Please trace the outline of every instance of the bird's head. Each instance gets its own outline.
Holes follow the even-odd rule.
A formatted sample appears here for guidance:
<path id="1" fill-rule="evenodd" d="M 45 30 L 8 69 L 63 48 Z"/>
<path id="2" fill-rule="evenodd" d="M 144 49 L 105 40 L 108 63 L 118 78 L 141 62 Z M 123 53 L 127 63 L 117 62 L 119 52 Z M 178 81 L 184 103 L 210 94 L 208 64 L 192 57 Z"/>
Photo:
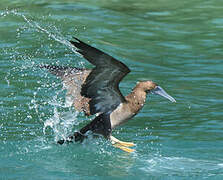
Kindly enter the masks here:
<path id="1" fill-rule="evenodd" d="M 142 90 L 148 94 L 149 93 L 159 95 L 164 97 L 168 99 L 172 102 L 176 102 L 176 100 L 171 96 L 162 88 L 152 81 L 142 81 L 140 82 L 136 85 L 142 89 Z"/>

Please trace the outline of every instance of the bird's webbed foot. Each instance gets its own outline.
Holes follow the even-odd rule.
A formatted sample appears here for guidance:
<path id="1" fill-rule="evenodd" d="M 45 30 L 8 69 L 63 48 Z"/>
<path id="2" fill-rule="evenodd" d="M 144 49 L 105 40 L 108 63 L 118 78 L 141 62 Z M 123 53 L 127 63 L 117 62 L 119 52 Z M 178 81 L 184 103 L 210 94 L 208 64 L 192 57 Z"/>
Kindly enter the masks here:
<path id="1" fill-rule="evenodd" d="M 130 152 L 128 153 L 133 152 L 136 150 L 129 148 L 130 147 L 135 146 L 135 144 L 131 142 L 127 142 L 121 141 L 114 137 L 115 136 L 110 136 L 110 139 L 113 146 L 122 150 L 126 152 Z"/>

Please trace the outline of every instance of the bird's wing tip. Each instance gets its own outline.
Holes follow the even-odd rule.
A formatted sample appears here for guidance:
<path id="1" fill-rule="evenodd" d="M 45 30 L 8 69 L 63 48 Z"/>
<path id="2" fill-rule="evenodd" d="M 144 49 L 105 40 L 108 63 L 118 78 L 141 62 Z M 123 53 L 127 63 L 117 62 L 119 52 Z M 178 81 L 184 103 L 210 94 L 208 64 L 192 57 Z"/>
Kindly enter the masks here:
<path id="1" fill-rule="evenodd" d="M 77 38 L 73 36 L 72 39 L 73 39 L 80 43 L 81 42 L 83 42 Z M 75 42 L 72 40 L 70 40 L 70 42 Z"/>

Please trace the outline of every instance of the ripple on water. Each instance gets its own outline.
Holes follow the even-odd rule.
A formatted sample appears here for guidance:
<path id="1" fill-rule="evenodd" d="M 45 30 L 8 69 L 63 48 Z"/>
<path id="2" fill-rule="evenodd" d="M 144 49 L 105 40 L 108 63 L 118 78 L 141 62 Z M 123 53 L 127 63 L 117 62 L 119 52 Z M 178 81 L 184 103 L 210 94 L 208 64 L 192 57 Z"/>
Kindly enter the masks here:
<path id="1" fill-rule="evenodd" d="M 144 161 L 145 165 L 145 167 L 141 168 L 142 170 L 157 176 L 164 175 L 171 176 L 190 177 L 194 177 L 199 176 L 202 174 L 203 177 L 209 177 L 214 176 L 220 173 L 220 171 L 222 175 L 223 171 L 222 168 L 222 164 L 216 161 L 203 160 L 187 158 L 183 157 L 164 157 L 160 156 L 162 157 L 157 157 L 149 159 Z"/>

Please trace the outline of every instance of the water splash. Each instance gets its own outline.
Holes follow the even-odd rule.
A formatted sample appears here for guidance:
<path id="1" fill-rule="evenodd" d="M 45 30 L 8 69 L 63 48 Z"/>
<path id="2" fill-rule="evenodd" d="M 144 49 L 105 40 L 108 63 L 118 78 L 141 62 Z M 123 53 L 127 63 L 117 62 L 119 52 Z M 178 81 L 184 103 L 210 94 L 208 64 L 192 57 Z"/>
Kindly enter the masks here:
<path id="1" fill-rule="evenodd" d="M 72 103 L 73 103 L 71 98 L 65 98 L 65 102 L 62 102 L 58 101 L 58 97 L 59 93 L 57 93 L 52 99 L 52 100 L 48 102 L 51 106 L 52 105 L 54 109 L 53 116 L 48 119 L 44 122 L 43 133 L 46 134 L 46 130 L 48 126 L 49 127 L 53 130 L 54 140 L 57 141 L 61 139 L 64 139 L 71 134 L 72 134 L 72 130 L 74 126 L 74 125 L 78 125 L 81 121 L 78 120 L 77 117 L 79 113 L 80 112 L 75 111 L 74 113 L 71 109 L 72 107 Z M 69 108 L 69 111 L 65 112 L 63 111 L 61 112 L 58 110 L 62 108 L 64 110 L 64 108 Z M 62 92 L 62 89 L 61 91 L 58 92 Z"/>
<path id="2" fill-rule="evenodd" d="M 64 37 L 59 29 L 53 25 L 50 26 L 35 20 L 29 15 L 24 12 L 20 12 L 16 9 L 10 10 L 6 9 L 5 11 L 0 14 L 0 18 L 4 18 L 8 16 L 12 16 L 17 17 L 21 19 L 25 22 L 25 25 L 20 25 L 16 30 L 17 35 L 17 45 L 14 47 L 8 47 L 3 49 L 4 53 L 8 55 L 9 59 L 13 61 L 13 65 L 7 73 L 5 77 L 5 81 L 7 82 L 8 86 L 13 86 L 12 82 L 16 79 L 20 82 L 25 84 L 23 88 L 29 87 L 26 93 L 28 96 L 32 95 L 32 98 L 28 104 L 30 112 L 33 114 L 28 113 L 27 118 L 30 122 L 33 117 L 44 123 L 43 130 L 43 134 L 46 135 L 48 127 L 52 129 L 55 142 L 56 141 L 61 138 L 65 138 L 71 133 L 73 126 L 78 124 L 82 121 L 77 120 L 78 113 L 73 111 L 71 107 L 72 103 L 71 99 L 69 97 L 65 97 L 64 89 L 61 90 L 61 83 L 53 82 L 49 73 L 39 73 L 40 69 L 34 66 L 40 62 L 38 62 L 39 56 L 43 56 L 48 60 L 52 58 L 52 53 L 54 53 L 54 48 L 52 44 L 49 45 L 49 48 L 46 50 L 45 46 L 48 46 L 41 42 L 41 46 L 36 49 L 30 51 L 25 47 L 21 47 L 18 43 L 22 40 L 21 36 L 25 33 L 36 32 L 40 35 L 39 38 L 43 35 L 47 36 L 51 40 L 58 42 L 66 47 L 76 54 L 79 55 L 76 51 L 75 47 Z M 30 83 L 33 83 L 36 79 L 37 86 L 29 86 L 29 80 L 27 77 L 31 75 L 31 77 L 35 77 L 34 81 L 30 79 Z M 81 68 L 84 66 L 83 62 L 79 60 L 78 64 Z M 44 99 L 40 98 L 43 94 L 45 95 L 47 94 L 49 98 Z M 44 110 L 47 108 L 53 113 L 49 113 Z M 66 53 L 63 57 L 67 58 Z M 46 120 L 46 116 L 48 114 L 48 118 Z M 44 19 L 43 15 L 41 19 Z M 57 90 L 59 86 L 60 90 Z M 53 93 L 49 93 L 50 90 Z M 62 109 L 62 112 L 59 111 Z M 51 114 L 50 118 L 49 114 Z"/>
<path id="3" fill-rule="evenodd" d="M 48 127 L 52 128 L 53 132 L 55 136 L 55 141 L 56 141 L 62 138 L 63 139 L 64 139 L 69 135 L 70 135 L 72 128 L 77 116 L 77 113 L 73 114 L 67 113 L 60 113 L 58 112 L 56 106 L 54 109 L 54 115 L 50 118 L 45 121 L 44 124 L 43 131 L 45 135 L 46 133 L 46 128 Z"/>
<path id="4" fill-rule="evenodd" d="M 0 16 L 1 17 L 5 17 L 9 15 L 12 15 L 23 18 L 24 21 L 34 30 L 41 33 L 45 34 L 50 38 L 64 45 L 70 49 L 75 53 L 79 55 L 80 54 L 76 52 L 76 48 L 68 41 L 65 38 L 58 30 L 53 32 L 53 33 L 48 30 L 40 25 L 39 23 L 35 21 L 30 18 L 29 18 L 23 14 L 19 12 L 15 9 L 11 10 L 7 10 L 1 13 Z M 19 33 L 19 29 L 17 29 L 18 34 Z"/>

